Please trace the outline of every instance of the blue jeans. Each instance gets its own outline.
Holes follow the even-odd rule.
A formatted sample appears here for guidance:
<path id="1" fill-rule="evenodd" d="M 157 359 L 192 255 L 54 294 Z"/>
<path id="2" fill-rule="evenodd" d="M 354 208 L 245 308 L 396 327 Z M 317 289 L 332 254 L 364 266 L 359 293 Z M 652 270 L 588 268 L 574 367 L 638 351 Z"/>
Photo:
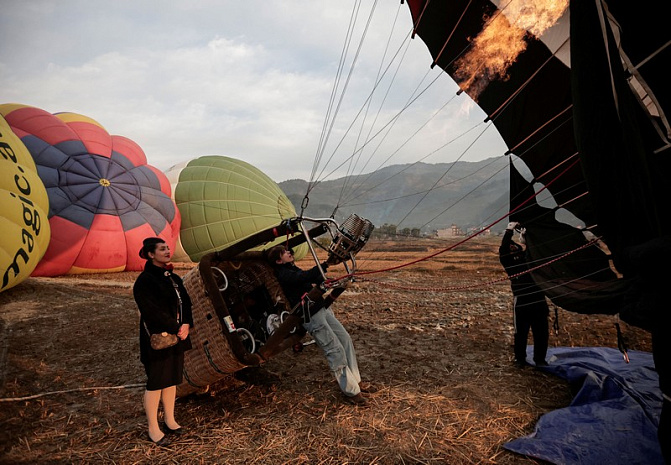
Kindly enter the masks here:
<path id="1" fill-rule="evenodd" d="M 316 344 L 321 348 L 334 375 L 343 393 L 348 396 L 354 396 L 360 393 L 359 383 L 361 380 L 354 348 L 350 335 L 338 320 L 330 308 L 325 308 L 311 316 L 311 321 L 303 325 L 314 339 Z"/>

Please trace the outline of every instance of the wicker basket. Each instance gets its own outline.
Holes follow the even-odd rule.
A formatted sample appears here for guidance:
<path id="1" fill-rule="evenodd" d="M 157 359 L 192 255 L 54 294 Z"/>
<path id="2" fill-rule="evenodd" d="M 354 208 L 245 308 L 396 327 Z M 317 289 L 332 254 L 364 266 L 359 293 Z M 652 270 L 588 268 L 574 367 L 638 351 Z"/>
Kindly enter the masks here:
<path id="1" fill-rule="evenodd" d="M 190 336 L 193 348 L 185 353 L 183 382 L 177 387 L 177 394 L 181 396 L 204 390 L 211 384 L 245 367 L 259 365 L 265 361 L 257 352 L 251 354 L 245 346 L 236 327 L 246 317 L 242 301 L 250 290 L 262 287 L 273 307 L 269 311 L 276 314 L 291 310 L 271 268 L 260 253 L 247 252 L 236 256 L 236 261 L 218 261 L 216 253 L 207 255 L 200 261 L 199 265 L 184 276 L 184 284 L 192 301 L 192 310 L 194 326 L 190 332 Z M 287 348 L 300 340 L 305 332 L 296 332 L 282 341 L 282 347 Z M 226 276 L 225 285 L 221 281 L 221 276 Z"/>

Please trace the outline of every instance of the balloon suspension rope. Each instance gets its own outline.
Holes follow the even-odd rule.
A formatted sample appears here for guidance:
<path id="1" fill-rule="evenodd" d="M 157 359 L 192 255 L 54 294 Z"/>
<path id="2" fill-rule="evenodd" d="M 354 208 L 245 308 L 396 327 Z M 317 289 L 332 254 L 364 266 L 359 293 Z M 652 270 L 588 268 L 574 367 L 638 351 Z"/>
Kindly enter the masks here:
<path id="1" fill-rule="evenodd" d="M 600 238 L 596 238 L 581 246 L 567 252 L 551 260 L 531 268 L 525 271 L 501 278 L 482 283 L 460 286 L 426 288 L 402 286 L 367 278 L 361 279 L 364 281 L 373 282 L 384 286 L 407 290 L 434 291 L 456 291 L 488 286 L 497 283 L 507 281 L 510 279 L 521 276 L 534 271 L 545 267 L 570 255 L 578 251 L 597 243 Z"/>
<path id="2" fill-rule="evenodd" d="M 505 215 L 497 219 L 481 230 L 474 233 L 460 241 L 448 247 L 429 255 L 406 263 L 382 269 L 376 270 L 358 272 L 341 276 L 327 281 L 327 285 L 332 281 L 339 281 L 350 278 L 392 271 L 410 266 L 430 259 L 449 251 L 483 233 L 502 220 L 523 207 L 551 185 L 565 173 L 579 162 L 576 160 L 553 179 L 519 205 L 510 211 Z M 584 247 L 591 244 L 586 244 Z"/>

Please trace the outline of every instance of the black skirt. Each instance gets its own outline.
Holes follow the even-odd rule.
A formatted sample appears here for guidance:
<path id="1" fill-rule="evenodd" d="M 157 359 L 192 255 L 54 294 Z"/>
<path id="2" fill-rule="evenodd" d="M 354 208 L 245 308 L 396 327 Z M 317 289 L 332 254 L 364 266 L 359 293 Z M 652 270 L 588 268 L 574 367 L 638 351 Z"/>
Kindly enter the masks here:
<path id="1" fill-rule="evenodd" d="M 181 342 L 176 345 L 162 350 L 158 350 L 148 349 L 151 353 L 144 365 L 147 376 L 146 390 L 150 391 L 159 390 L 172 386 L 181 385 L 183 378 L 184 354 L 183 343 Z"/>

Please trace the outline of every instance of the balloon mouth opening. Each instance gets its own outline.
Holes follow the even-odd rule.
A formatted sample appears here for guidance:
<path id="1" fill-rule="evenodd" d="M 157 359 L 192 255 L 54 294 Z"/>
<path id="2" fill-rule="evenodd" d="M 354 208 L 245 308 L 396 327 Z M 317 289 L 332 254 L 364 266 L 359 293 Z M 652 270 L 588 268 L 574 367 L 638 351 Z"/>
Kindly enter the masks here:
<path id="1" fill-rule="evenodd" d="M 111 184 L 109 180 L 104 178 L 102 178 L 99 180 L 99 184 L 104 187 L 109 187 Z"/>

